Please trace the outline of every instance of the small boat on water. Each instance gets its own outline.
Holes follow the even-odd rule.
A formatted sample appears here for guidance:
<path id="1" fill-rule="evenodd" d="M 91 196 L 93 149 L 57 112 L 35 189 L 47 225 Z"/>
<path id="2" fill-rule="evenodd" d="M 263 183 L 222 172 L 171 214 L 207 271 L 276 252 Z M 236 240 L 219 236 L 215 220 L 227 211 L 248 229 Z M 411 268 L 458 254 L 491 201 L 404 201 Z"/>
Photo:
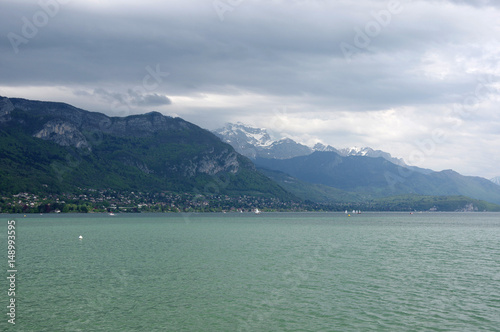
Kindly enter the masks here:
<path id="1" fill-rule="evenodd" d="M 261 212 L 257 207 L 254 212 L 256 214 L 260 214 Z"/>

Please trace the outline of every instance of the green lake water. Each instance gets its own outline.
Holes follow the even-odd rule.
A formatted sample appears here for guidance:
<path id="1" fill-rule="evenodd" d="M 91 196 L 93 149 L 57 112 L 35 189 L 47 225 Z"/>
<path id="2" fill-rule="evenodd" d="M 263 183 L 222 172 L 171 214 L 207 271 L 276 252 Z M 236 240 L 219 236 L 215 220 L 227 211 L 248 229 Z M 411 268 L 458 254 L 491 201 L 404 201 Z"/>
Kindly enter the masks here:
<path id="1" fill-rule="evenodd" d="M 26 215 L 0 215 L 4 268 L 0 292 L 3 307 L 0 331 L 366 331 L 500 331 L 500 213 L 365 213 L 349 217 L 342 213 L 275 213 L 249 214 L 228 213 L 224 214 L 150 214 Z M 16 325 L 8 324 L 7 220 L 16 219 Z"/>

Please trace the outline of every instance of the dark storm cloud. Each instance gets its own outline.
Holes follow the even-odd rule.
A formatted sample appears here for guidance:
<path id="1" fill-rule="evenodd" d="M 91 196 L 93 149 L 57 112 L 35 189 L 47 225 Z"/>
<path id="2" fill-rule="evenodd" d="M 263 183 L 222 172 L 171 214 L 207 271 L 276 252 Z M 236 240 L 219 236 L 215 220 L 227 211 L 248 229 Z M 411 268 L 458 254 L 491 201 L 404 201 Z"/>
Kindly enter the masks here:
<path id="1" fill-rule="evenodd" d="M 19 45 L 19 53 L 14 53 L 8 42 L 2 44 L 3 63 L 1 83 L 23 85 L 27 80 L 31 84 L 82 84 L 97 85 L 101 82 L 128 82 L 134 86 L 144 77 L 146 66 L 160 64 L 173 75 L 163 86 L 169 93 L 182 94 L 200 91 L 217 92 L 225 86 L 232 86 L 262 94 L 290 95 L 305 94 L 316 95 L 347 106 L 346 99 L 361 97 L 373 106 L 390 99 L 395 102 L 426 103 L 446 99 L 450 91 L 466 90 L 467 78 L 463 77 L 459 83 L 434 85 L 418 79 L 408 72 L 428 49 L 431 44 L 454 39 L 455 22 L 447 24 L 430 17 L 424 28 L 421 21 L 404 22 L 404 3 L 401 14 L 392 15 L 391 24 L 372 40 L 368 48 L 358 48 L 353 57 L 355 63 L 348 64 L 339 44 L 345 42 L 355 46 L 356 30 L 375 20 L 369 13 L 385 10 L 384 2 L 361 2 L 355 7 L 345 3 L 334 5 L 321 2 L 298 2 L 271 4 L 263 2 L 245 2 L 229 14 L 224 22 L 220 22 L 210 2 L 198 2 L 201 8 L 191 11 L 181 8 L 179 2 L 161 5 L 154 11 L 117 9 L 98 4 L 83 8 L 74 4 L 60 5 L 60 10 L 28 43 Z M 12 12 L 30 19 L 41 9 L 21 3 L 9 2 Z M 12 15 L 3 31 L 22 31 L 22 19 L 14 20 Z"/>

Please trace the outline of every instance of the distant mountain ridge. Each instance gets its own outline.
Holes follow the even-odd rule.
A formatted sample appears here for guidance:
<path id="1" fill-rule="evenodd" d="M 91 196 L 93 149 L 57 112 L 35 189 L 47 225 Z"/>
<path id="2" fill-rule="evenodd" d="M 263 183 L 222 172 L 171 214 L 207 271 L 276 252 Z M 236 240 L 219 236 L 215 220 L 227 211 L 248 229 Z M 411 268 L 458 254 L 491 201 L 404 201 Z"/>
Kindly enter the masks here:
<path id="1" fill-rule="evenodd" d="M 389 153 L 367 147 L 360 148 L 354 147 L 338 149 L 331 146 L 318 143 L 312 147 L 307 146 L 296 142 L 289 138 L 285 138 L 278 140 L 273 140 L 265 128 L 258 128 L 238 122 L 239 123 L 228 123 L 223 127 L 214 131 L 213 132 L 225 142 L 232 145 L 238 152 L 252 159 L 258 158 L 287 159 L 311 154 L 316 151 L 327 152 L 335 152 L 342 156 L 363 156 L 375 158 L 381 157 L 397 165 L 406 166 L 404 160 L 400 158 L 394 158 Z"/>
<path id="2" fill-rule="evenodd" d="M 486 179 L 478 177 L 463 176 L 451 170 L 427 173 L 412 170 L 395 164 L 383 158 L 369 158 L 361 156 L 342 156 L 335 152 L 321 152 L 317 151 L 309 155 L 286 159 L 256 158 L 255 163 L 259 167 L 288 174 L 302 181 L 336 188 L 346 192 L 369 195 L 371 197 L 384 197 L 397 195 L 412 194 L 438 196 L 461 195 L 493 203 L 500 204 L 500 187 Z"/>
<path id="3" fill-rule="evenodd" d="M 223 128 L 213 131 L 221 140 L 231 145 L 238 152 L 252 159 L 259 157 L 284 159 L 308 154 L 312 152 L 310 148 L 304 145 L 297 143 L 291 139 L 287 138 L 275 141 L 270 136 L 266 129 L 252 127 L 239 122 L 235 124 L 231 123 L 226 124 Z"/>

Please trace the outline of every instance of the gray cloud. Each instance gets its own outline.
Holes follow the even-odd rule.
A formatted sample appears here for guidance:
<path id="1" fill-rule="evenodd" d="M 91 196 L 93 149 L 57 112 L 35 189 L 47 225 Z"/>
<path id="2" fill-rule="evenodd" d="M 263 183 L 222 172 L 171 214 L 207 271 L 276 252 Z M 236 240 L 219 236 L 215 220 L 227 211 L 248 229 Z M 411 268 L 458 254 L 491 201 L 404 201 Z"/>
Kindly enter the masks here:
<path id="1" fill-rule="evenodd" d="M 92 97 L 96 97 L 107 103 L 112 105 L 115 107 L 128 107 L 133 106 L 146 107 L 150 107 L 166 105 L 170 105 L 172 102 L 167 96 L 156 93 L 143 94 L 130 89 L 126 93 L 112 92 L 102 88 L 98 88 L 93 90 L 91 93 L 83 90 L 78 90 L 74 91 L 75 96 Z"/>
<path id="2" fill-rule="evenodd" d="M 156 106 L 165 105 L 169 105 L 172 103 L 170 99 L 166 96 L 155 93 L 148 94 L 142 95 L 133 91 L 134 90 L 129 90 L 128 92 L 131 97 L 131 101 L 134 105 L 144 107 Z"/>

